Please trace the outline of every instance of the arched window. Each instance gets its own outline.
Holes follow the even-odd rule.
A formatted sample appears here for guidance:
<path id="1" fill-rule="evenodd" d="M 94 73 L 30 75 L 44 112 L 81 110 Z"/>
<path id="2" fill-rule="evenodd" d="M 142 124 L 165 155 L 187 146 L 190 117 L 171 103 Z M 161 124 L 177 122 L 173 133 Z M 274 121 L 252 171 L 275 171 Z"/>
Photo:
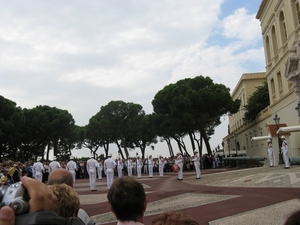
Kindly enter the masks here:
<path id="1" fill-rule="evenodd" d="M 291 0 L 291 5 L 294 21 L 296 29 L 298 26 L 299 23 L 300 25 L 300 9 L 298 0 Z"/>
<path id="2" fill-rule="evenodd" d="M 287 40 L 287 32 L 286 28 L 285 19 L 283 11 L 281 11 L 280 14 L 279 18 L 280 24 L 280 31 L 282 40 L 282 44 L 284 44 Z"/>
<path id="3" fill-rule="evenodd" d="M 277 39 L 275 27 L 274 25 L 272 28 L 272 42 L 274 55 L 275 57 L 278 53 L 278 48 Z"/>
<path id="4" fill-rule="evenodd" d="M 267 66 L 271 61 L 271 57 L 270 48 L 270 43 L 269 38 L 267 35 L 265 43 L 266 49 L 267 62 Z"/>

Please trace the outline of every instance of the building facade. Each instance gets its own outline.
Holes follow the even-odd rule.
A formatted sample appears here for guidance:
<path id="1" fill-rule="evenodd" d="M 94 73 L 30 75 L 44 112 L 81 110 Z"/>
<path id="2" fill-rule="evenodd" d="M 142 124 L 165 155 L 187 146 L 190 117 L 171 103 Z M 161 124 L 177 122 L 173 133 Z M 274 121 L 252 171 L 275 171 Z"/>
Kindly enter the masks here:
<path id="1" fill-rule="evenodd" d="M 242 150 L 246 151 L 246 154 L 250 156 L 266 156 L 267 140 L 259 140 L 253 141 L 253 137 L 270 136 L 272 139 L 275 156 L 275 162 L 278 162 L 279 155 L 278 136 L 276 133 L 278 126 L 276 126 L 274 119 L 276 114 L 280 119 L 280 127 L 285 126 L 293 126 L 298 125 L 299 121 L 298 114 L 295 109 L 297 102 L 297 96 L 295 84 L 300 82 L 288 78 L 286 70 L 286 65 L 291 55 L 291 48 L 297 44 L 299 36 L 298 31 L 300 27 L 300 0 L 263 0 L 259 8 L 256 18 L 260 20 L 266 63 L 266 73 L 243 74 L 232 94 L 233 99 L 239 98 L 242 105 L 239 112 L 229 116 L 229 134 L 223 138 L 225 155 L 229 155 L 229 151 L 238 153 Z M 267 81 L 269 91 L 270 105 L 261 112 L 253 123 L 247 123 L 243 122 L 243 116 L 244 114 L 242 106 L 247 102 L 247 100 L 255 90 L 255 86 L 260 85 L 265 81 Z M 300 156 L 300 132 L 293 132 L 291 133 L 286 133 L 286 138 L 289 144 L 289 156 Z M 254 78 L 250 83 L 250 77 Z"/>

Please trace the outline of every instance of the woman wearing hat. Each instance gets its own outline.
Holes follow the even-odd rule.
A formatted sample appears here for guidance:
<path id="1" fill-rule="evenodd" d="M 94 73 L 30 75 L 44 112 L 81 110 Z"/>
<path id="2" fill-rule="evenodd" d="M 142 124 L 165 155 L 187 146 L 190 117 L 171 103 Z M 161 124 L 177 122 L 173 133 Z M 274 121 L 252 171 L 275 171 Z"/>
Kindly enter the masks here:
<path id="1" fill-rule="evenodd" d="M 271 167 L 275 166 L 274 165 L 274 164 L 273 149 L 271 140 L 269 138 L 267 141 L 267 153 L 269 157 L 270 168 Z"/>
<path id="2" fill-rule="evenodd" d="M 181 152 L 179 152 L 176 154 L 175 165 L 176 163 L 179 167 L 180 168 L 178 172 L 178 177 L 177 179 L 181 181 L 182 179 L 183 181 L 183 158 L 181 154 Z"/>

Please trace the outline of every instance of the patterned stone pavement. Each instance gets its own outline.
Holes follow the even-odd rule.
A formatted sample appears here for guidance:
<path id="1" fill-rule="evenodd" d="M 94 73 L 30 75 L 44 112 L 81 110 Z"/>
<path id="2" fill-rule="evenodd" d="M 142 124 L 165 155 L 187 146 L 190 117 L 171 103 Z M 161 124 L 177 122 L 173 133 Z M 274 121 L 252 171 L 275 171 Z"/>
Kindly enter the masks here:
<path id="1" fill-rule="evenodd" d="M 153 179 L 149 179 L 145 173 L 143 178 L 138 180 L 144 186 L 149 202 L 145 214 L 144 223 L 149 224 L 160 212 L 177 210 L 189 214 L 199 221 L 200 224 L 220 225 L 235 224 L 282 224 L 289 214 L 300 208 L 300 166 L 293 166 L 289 169 L 283 169 L 283 165 L 275 167 L 263 167 L 246 169 L 226 168 L 202 170 L 202 176 L 200 180 L 195 180 L 195 171 L 184 171 L 184 181 L 177 181 L 175 173 L 165 173 L 164 178 L 159 178 L 157 173 Z M 88 179 L 81 179 L 76 181 L 76 191 L 80 194 L 81 205 L 98 224 L 116 224 L 116 218 L 110 211 L 106 196 L 107 190 L 105 179 L 97 181 L 97 192 L 91 192 L 89 188 Z"/>

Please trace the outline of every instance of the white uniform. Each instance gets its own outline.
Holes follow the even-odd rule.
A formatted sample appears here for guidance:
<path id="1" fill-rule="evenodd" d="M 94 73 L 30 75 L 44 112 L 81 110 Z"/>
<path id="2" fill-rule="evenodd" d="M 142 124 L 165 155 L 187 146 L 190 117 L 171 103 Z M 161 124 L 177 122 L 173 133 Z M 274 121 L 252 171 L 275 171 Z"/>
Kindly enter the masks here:
<path id="1" fill-rule="evenodd" d="M 89 175 L 90 189 L 93 191 L 97 190 L 96 189 L 96 170 L 98 166 L 98 161 L 93 158 L 91 158 L 87 161 L 86 166 L 88 168 L 86 168 Z"/>
<path id="2" fill-rule="evenodd" d="M 50 171 L 49 170 L 50 173 L 59 168 L 61 168 L 61 167 L 60 163 L 54 160 L 55 161 L 52 161 L 49 165 L 49 169 Z"/>
<path id="3" fill-rule="evenodd" d="M 132 172 L 133 164 L 131 159 L 129 159 L 126 161 L 127 167 L 128 176 L 132 177 Z"/>
<path id="4" fill-rule="evenodd" d="M 97 171 L 98 175 L 98 179 L 102 180 L 100 179 L 102 179 L 102 175 L 103 165 L 101 161 L 98 162 L 98 167 Z"/>
<path id="5" fill-rule="evenodd" d="M 148 165 L 149 173 L 149 177 L 152 178 L 153 176 L 153 169 L 154 163 L 152 157 L 149 157 L 148 160 Z"/>
<path id="6" fill-rule="evenodd" d="M 183 178 L 183 157 L 180 155 L 178 155 L 175 161 L 175 165 L 176 164 L 179 166 L 180 170 L 178 172 L 178 180 L 182 180 Z"/>
<path id="7" fill-rule="evenodd" d="M 200 179 L 201 175 L 200 164 L 200 157 L 198 153 L 195 153 L 194 158 L 191 160 L 193 161 L 196 172 L 196 179 Z"/>
<path id="8" fill-rule="evenodd" d="M 161 156 L 158 161 L 159 161 L 159 174 L 162 179 L 163 176 L 164 165 L 167 163 L 165 161 Z"/>
<path id="9" fill-rule="evenodd" d="M 268 146 L 267 151 L 269 158 L 270 167 L 273 167 L 274 165 L 273 149 L 272 143 L 270 142 L 268 142 Z"/>
<path id="10" fill-rule="evenodd" d="M 290 166 L 289 158 L 288 153 L 288 145 L 285 139 L 284 141 L 283 139 L 282 144 L 282 150 L 285 163 L 285 168 L 289 168 Z"/>
<path id="11" fill-rule="evenodd" d="M 39 162 L 35 162 L 32 168 L 34 178 L 37 180 L 39 180 L 41 183 L 43 178 L 44 167 L 42 163 L 38 161 Z"/>
<path id="12" fill-rule="evenodd" d="M 72 160 L 71 160 L 67 163 L 66 167 L 68 171 L 72 174 L 73 180 L 73 186 L 75 187 L 76 174 L 77 168 L 77 164 Z"/>
<path id="13" fill-rule="evenodd" d="M 140 178 L 141 178 L 141 173 L 143 165 L 143 162 L 139 157 L 136 162 L 137 166 L 137 177 Z"/>
<path id="14" fill-rule="evenodd" d="M 108 189 L 110 189 L 111 186 L 113 182 L 114 178 L 114 171 L 116 164 L 115 160 L 110 157 L 108 158 L 104 161 L 104 169 L 106 174 L 107 184 Z"/>
<path id="15" fill-rule="evenodd" d="M 117 163 L 118 177 L 121 178 L 123 177 L 123 161 L 120 159 L 118 159 Z"/>

